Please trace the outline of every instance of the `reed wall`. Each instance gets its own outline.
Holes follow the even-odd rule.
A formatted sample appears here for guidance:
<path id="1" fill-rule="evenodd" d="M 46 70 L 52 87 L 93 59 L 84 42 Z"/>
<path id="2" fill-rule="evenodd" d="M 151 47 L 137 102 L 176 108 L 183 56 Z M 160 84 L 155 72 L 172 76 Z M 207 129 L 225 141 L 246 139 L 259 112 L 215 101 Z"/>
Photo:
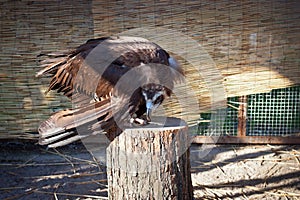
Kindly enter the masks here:
<path id="1" fill-rule="evenodd" d="M 138 35 L 156 39 L 152 32 L 147 32 L 148 29 L 171 30 L 176 33 L 180 32 L 199 44 L 201 48 L 209 57 L 204 57 L 211 62 L 222 77 L 220 87 L 224 87 L 227 97 L 267 92 L 277 88 L 283 88 L 300 83 L 300 16 L 300 3 L 296 1 L 198 1 L 148 1 L 144 0 L 136 1 L 86 1 L 80 0 L 70 1 L 0 1 L 0 76 L 1 80 L 0 89 L 0 138 L 27 138 L 34 137 L 28 132 L 35 132 L 41 120 L 48 118 L 55 110 L 70 106 L 67 99 L 52 92 L 45 96 L 44 92 L 48 84 L 48 78 L 39 79 L 35 78 L 35 74 L 40 68 L 39 61 L 45 59 L 45 54 L 72 49 L 91 38 L 121 34 L 133 30 L 142 30 Z M 199 55 L 192 55 L 187 45 L 184 53 L 178 58 L 184 66 L 188 80 L 198 98 L 202 112 L 209 110 L 212 93 L 203 74 L 207 75 L 211 70 L 202 66 L 200 74 L 191 63 L 187 62 L 187 58 L 194 60 L 204 59 Z M 168 39 L 165 43 L 177 40 L 176 35 L 166 35 Z"/>

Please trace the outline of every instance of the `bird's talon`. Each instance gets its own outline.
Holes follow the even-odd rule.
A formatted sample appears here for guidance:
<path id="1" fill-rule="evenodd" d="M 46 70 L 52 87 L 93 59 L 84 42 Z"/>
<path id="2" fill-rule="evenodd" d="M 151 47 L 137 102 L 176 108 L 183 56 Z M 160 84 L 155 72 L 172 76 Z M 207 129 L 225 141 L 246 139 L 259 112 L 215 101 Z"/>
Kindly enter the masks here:
<path id="1" fill-rule="evenodd" d="M 131 118 L 130 121 L 131 124 L 145 125 L 148 124 L 148 121 L 144 119 L 138 118 Z"/>

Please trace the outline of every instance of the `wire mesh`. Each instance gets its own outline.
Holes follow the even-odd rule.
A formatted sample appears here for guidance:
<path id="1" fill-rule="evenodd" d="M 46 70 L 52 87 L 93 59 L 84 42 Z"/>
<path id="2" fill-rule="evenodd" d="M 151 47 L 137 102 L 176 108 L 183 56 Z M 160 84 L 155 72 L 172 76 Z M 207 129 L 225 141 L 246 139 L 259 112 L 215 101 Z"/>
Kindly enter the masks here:
<path id="1" fill-rule="evenodd" d="M 247 97 L 247 126 L 246 128 L 247 136 L 285 136 L 300 133 L 300 86 L 296 87 L 292 87 L 274 90 L 269 93 L 264 93 L 249 95 Z M 212 130 L 209 125 L 211 116 L 211 113 L 205 113 L 201 114 L 201 119 L 198 128 L 199 135 L 210 136 L 225 136 L 223 135 L 237 136 L 238 122 L 239 97 L 228 98 L 228 104 L 226 116 L 219 116 L 225 118 L 224 125 L 217 130 Z"/>
<path id="2" fill-rule="evenodd" d="M 208 136 L 219 136 L 228 135 L 232 136 L 237 135 L 238 117 L 238 107 L 237 107 L 231 104 L 238 103 L 238 97 L 231 97 L 233 98 L 228 98 L 228 105 L 229 105 L 226 109 L 226 111 L 221 114 L 217 115 L 214 120 L 217 121 L 223 121 L 223 126 L 219 127 L 212 127 L 210 126 L 212 115 L 212 113 L 202 113 L 201 116 L 200 121 L 198 125 L 198 133 L 199 135 Z"/>
<path id="3" fill-rule="evenodd" d="M 274 90 L 269 93 L 249 95 L 248 98 L 247 125 L 247 135 L 272 136 L 284 136 L 300 132 L 300 87 L 291 87 L 287 88 Z"/>

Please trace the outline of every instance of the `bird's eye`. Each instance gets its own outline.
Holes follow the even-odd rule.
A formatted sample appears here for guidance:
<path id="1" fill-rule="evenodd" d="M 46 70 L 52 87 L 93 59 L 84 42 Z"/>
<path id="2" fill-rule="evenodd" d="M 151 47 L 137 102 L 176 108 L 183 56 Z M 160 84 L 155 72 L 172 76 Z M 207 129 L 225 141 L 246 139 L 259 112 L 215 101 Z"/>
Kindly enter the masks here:
<path id="1" fill-rule="evenodd" d="M 157 102 L 156 101 L 161 99 L 163 96 L 163 91 L 159 91 L 155 93 L 152 99 L 153 102 Z"/>
<path id="2" fill-rule="evenodd" d="M 157 103 L 158 105 L 162 103 L 163 99 L 163 95 L 161 95 L 157 97 L 153 102 L 156 106 Z"/>

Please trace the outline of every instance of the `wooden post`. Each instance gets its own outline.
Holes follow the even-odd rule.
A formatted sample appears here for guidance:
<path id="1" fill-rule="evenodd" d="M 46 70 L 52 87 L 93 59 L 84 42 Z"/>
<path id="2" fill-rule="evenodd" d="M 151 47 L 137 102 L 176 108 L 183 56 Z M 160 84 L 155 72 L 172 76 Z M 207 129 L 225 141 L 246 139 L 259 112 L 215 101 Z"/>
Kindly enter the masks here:
<path id="1" fill-rule="evenodd" d="M 247 125 L 247 96 L 241 96 L 239 99 L 239 103 L 238 118 L 238 131 L 237 136 L 240 137 L 246 137 Z"/>
<path id="2" fill-rule="evenodd" d="M 191 179 L 189 151 L 190 141 L 187 130 L 187 126 L 185 122 L 176 118 L 153 118 L 151 124 L 136 128 L 128 128 L 119 136 L 114 139 L 107 149 L 107 165 L 108 191 L 109 199 L 116 200 L 130 199 L 134 200 L 139 199 L 155 199 L 159 200 L 164 199 L 191 200 L 193 195 Z"/>

